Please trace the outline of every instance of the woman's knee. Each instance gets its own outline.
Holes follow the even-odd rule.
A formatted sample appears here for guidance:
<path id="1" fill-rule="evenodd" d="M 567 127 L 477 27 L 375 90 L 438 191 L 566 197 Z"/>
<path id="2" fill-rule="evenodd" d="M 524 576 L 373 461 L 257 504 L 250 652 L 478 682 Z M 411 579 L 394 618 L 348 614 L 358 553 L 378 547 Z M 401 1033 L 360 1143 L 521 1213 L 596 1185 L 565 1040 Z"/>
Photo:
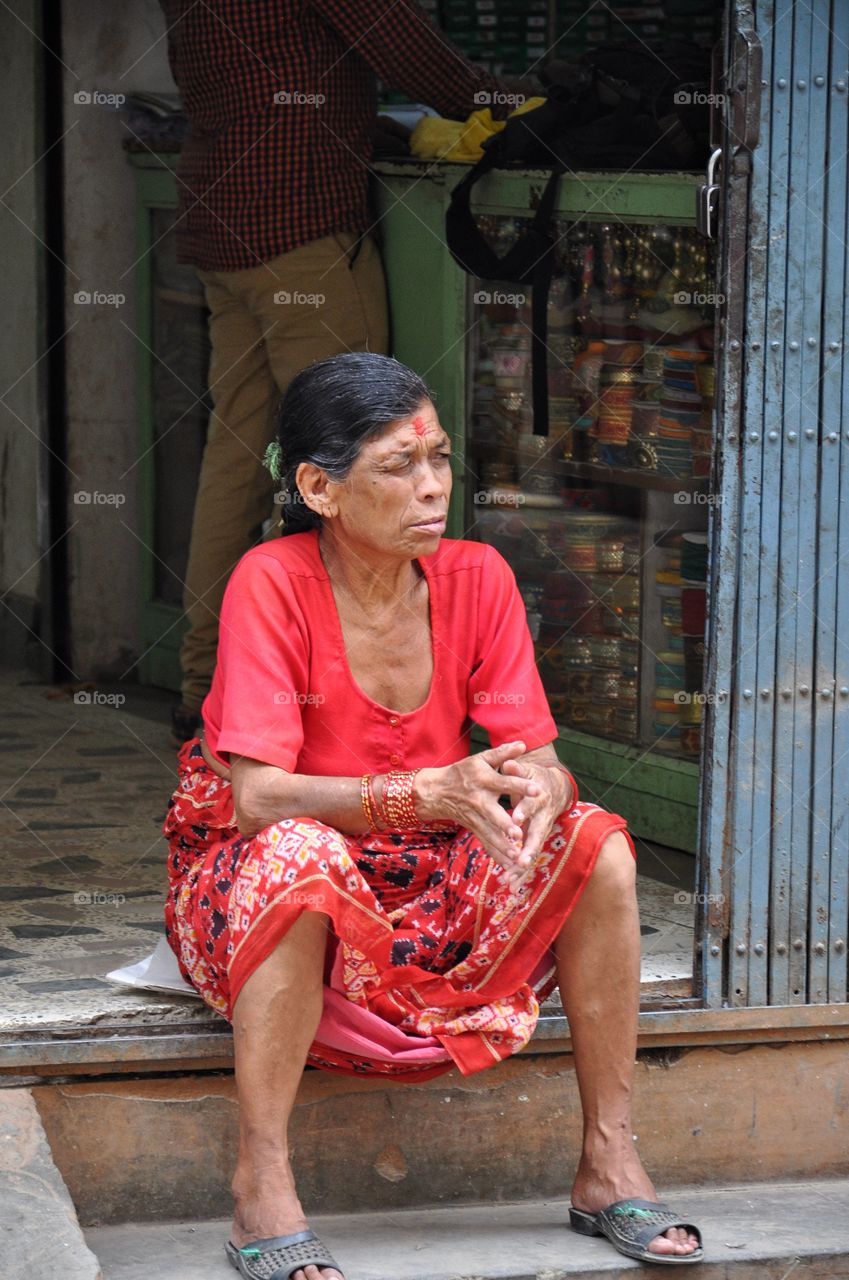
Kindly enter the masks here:
<path id="1" fill-rule="evenodd" d="M 273 857 L 277 874 L 285 878 L 285 873 L 294 858 L 299 869 L 304 870 L 309 865 L 313 871 L 317 869 L 324 875 L 338 873 L 343 876 L 351 871 L 353 864 L 345 839 L 338 830 L 312 818 L 303 817 L 282 820 L 269 825 L 258 836 L 264 858 Z"/>
<path id="2" fill-rule="evenodd" d="M 314 818 L 303 816 L 281 819 L 263 828 L 256 837 L 275 846 L 284 845 L 287 849 L 304 845 L 310 848 L 325 848 L 337 850 L 346 848 L 344 838 L 338 830 Z"/>
<path id="3" fill-rule="evenodd" d="M 622 830 L 610 833 L 602 842 L 591 876 L 595 882 L 603 881 L 606 888 L 622 890 L 632 889 L 636 881 L 636 863 L 629 840 Z"/>

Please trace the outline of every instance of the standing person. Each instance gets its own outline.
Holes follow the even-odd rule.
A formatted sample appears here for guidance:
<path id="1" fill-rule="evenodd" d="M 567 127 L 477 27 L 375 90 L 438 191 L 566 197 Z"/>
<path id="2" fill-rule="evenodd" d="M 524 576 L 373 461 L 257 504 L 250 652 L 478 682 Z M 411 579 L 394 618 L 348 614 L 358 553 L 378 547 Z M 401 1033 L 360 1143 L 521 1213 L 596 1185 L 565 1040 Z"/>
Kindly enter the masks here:
<path id="1" fill-rule="evenodd" d="M 183 600 L 189 627 L 181 647 L 182 702 L 171 711 L 175 743 L 191 738 L 201 724 L 200 707 L 210 687 L 216 659 L 219 610 L 228 576 L 243 553 L 257 540 L 274 505 L 262 458 L 272 435 L 272 409 L 296 373 L 315 360 L 348 351 L 388 352 L 389 338 L 385 284 L 368 201 L 368 172 L 377 107 L 377 79 L 452 118 L 463 119 L 476 108 L 475 94 L 498 91 L 499 84 L 450 45 L 416 4 L 386 5 L 380 0 L 211 0 L 161 0 L 168 24 L 169 61 L 190 124 L 178 171 L 180 206 L 176 227 L 179 261 L 193 263 L 203 284 L 210 313 L 212 412 L 195 503 Z"/>

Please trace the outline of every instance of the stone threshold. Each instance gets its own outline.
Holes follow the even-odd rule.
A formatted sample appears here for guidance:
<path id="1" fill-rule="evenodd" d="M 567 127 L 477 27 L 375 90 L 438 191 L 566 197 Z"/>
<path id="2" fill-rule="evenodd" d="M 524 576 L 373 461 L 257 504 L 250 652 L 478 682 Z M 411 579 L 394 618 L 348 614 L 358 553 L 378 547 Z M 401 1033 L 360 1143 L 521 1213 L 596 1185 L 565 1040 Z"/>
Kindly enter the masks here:
<path id="1" fill-rule="evenodd" d="M 312 1215 L 310 1222 L 344 1268 L 346 1280 L 544 1280 L 611 1280 L 632 1273 L 650 1280 L 673 1274 L 668 1266 L 646 1266 L 621 1256 L 605 1239 L 581 1237 L 567 1228 L 569 1202 L 565 1199 L 337 1215 Z M 716 1280 L 832 1280 L 849 1275 L 849 1178 L 800 1182 L 739 1184 L 707 1188 L 683 1186 L 665 1196 L 674 1209 L 700 1226 L 705 1243 L 705 1261 L 691 1274 Z M 155 1275 L 173 1280 L 223 1280 L 234 1274 L 222 1251 L 231 1220 L 136 1224 L 87 1229 L 86 1240 L 101 1262 L 106 1280 L 146 1280 Z"/>

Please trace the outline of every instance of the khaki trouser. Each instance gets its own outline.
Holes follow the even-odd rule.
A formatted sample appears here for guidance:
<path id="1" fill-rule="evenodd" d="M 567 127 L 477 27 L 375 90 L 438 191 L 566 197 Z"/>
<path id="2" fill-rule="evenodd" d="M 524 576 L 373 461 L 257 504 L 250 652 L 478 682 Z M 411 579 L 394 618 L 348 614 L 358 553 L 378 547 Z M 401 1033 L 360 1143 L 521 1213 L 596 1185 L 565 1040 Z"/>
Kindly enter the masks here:
<path id="1" fill-rule="evenodd" d="M 273 481 L 261 461 L 273 434 L 275 410 L 280 396 L 296 373 L 315 360 L 350 350 L 367 350 L 385 354 L 388 349 L 388 324 L 384 277 L 378 251 L 370 236 L 359 242 L 353 232 L 343 232 L 311 242 L 254 268 L 232 272 L 198 271 L 210 311 L 211 358 L 209 380 L 213 404 L 195 504 L 183 605 L 190 625 L 181 646 L 182 694 L 185 704 L 198 710 L 210 686 L 216 658 L 219 611 L 228 576 L 241 556 L 260 538 L 262 523 L 274 512 Z"/>

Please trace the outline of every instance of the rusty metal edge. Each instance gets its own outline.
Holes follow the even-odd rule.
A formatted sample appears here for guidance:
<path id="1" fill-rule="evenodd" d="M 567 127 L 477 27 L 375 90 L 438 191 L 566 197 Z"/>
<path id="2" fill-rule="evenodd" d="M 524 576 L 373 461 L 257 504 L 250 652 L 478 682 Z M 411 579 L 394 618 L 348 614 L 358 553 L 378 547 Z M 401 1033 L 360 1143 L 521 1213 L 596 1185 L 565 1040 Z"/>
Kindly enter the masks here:
<path id="1" fill-rule="evenodd" d="M 132 1072 L 149 1073 L 230 1070 L 233 1062 L 230 1035 L 207 1030 L 167 1034 L 115 1033 L 115 1029 L 104 1029 L 104 1034 L 83 1036 L 73 1041 L 59 1042 L 23 1035 L 0 1043 L 0 1079 L 26 1072 L 44 1082 L 58 1075 L 120 1075 Z M 708 1009 L 696 1007 L 640 1012 L 638 1048 L 651 1048 L 817 1041 L 849 1039 L 849 1003 L 751 1008 Z M 566 1019 L 561 1016 L 542 1016 L 525 1054 L 572 1052 Z"/>

